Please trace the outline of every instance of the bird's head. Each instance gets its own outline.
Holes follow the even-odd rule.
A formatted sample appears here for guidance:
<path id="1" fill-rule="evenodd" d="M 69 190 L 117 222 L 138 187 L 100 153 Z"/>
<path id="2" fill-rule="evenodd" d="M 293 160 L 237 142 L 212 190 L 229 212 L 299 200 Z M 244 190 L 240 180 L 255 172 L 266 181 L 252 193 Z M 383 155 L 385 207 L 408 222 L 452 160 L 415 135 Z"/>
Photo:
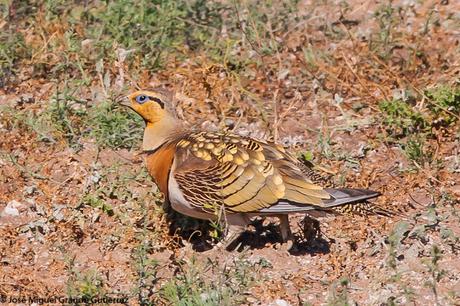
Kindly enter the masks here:
<path id="1" fill-rule="evenodd" d="M 143 140 L 143 147 L 144 151 L 154 150 L 160 146 L 173 135 L 181 131 L 182 125 L 180 121 L 176 117 L 174 108 L 172 104 L 172 94 L 162 89 L 155 89 L 151 90 L 142 90 L 134 92 L 128 96 L 129 104 L 121 104 L 128 106 L 139 114 L 143 118 L 146 123 Z"/>
<path id="2" fill-rule="evenodd" d="M 174 112 L 171 105 L 171 98 L 168 93 L 161 90 L 141 90 L 133 93 L 128 96 L 130 104 L 128 106 L 138 113 L 145 121 L 147 125 L 156 123 L 164 119 L 174 117 Z"/>

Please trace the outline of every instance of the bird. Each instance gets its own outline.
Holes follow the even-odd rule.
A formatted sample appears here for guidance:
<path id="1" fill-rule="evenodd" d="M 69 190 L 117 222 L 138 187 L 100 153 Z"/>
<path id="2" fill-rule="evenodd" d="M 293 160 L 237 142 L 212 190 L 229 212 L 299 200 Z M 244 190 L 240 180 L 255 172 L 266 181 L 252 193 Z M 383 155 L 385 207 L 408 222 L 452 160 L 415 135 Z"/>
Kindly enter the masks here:
<path id="1" fill-rule="evenodd" d="M 379 192 L 365 189 L 329 188 L 322 184 L 321 179 L 314 170 L 313 164 L 303 164 L 284 147 L 276 143 L 252 138 L 227 131 L 216 131 L 193 129 L 186 126 L 176 116 L 172 94 L 162 89 L 136 90 L 127 96 L 128 102 L 123 103 L 142 117 L 145 123 L 142 145 L 147 170 L 173 210 L 193 218 L 215 221 L 224 218 L 227 230 L 222 245 L 228 249 L 240 236 L 255 216 L 270 216 L 279 218 L 282 243 L 287 242 L 291 248 L 294 239 L 290 227 L 288 214 L 296 213 L 332 213 L 339 214 L 371 212 L 377 211 L 368 200 L 380 196 Z"/>

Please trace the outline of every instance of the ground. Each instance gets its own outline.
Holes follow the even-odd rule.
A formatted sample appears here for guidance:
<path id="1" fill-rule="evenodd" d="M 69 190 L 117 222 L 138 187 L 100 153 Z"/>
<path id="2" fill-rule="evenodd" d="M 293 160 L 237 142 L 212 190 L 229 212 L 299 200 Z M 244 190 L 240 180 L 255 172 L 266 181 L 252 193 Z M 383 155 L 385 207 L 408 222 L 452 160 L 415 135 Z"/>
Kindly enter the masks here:
<path id="1" fill-rule="evenodd" d="M 456 1 L 289 1 L 273 3 L 262 1 L 145 1 L 141 0 L 101 1 L 7 1 L 0 3 L 0 236 L 0 297 L 8 302 L 10 298 L 75 297 L 79 298 L 126 297 L 129 304 L 182 305 L 460 305 L 460 120 L 460 4 Z M 242 245 L 232 253 L 211 248 L 219 239 L 220 227 L 177 216 L 167 217 L 162 196 L 146 172 L 140 146 L 144 122 L 132 112 L 119 106 L 118 101 L 133 89 L 161 86 L 174 92 L 178 117 L 196 129 L 225 129 L 262 139 L 273 139 L 305 159 L 322 166 L 337 186 L 369 188 L 383 193 L 373 203 L 392 211 L 394 216 L 328 216 L 319 218 L 321 233 L 314 233 L 301 214 L 290 217 L 297 239 L 297 251 L 288 252 L 282 248 L 275 219 L 257 219 L 241 239 Z"/>

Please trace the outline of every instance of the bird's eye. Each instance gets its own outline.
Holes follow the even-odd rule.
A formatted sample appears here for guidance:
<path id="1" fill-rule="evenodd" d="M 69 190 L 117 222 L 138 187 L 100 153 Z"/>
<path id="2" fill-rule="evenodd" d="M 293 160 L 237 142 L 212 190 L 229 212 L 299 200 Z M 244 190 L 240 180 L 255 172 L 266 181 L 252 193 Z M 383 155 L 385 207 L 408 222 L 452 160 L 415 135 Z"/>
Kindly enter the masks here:
<path id="1" fill-rule="evenodd" d="M 148 96 L 144 95 L 140 95 L 136 96 L 136 102 L 137 102 L 141 104 L 147 102 L 149 100 Z"/>

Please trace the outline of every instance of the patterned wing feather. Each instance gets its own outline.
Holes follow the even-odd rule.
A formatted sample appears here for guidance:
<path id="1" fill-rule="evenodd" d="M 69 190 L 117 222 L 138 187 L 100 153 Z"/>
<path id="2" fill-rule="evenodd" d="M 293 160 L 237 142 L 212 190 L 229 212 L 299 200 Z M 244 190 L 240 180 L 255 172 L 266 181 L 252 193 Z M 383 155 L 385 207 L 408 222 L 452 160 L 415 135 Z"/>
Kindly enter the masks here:
<path id="1" fill-rule="evenodd" d="M 187 135 L 177 142 L 176 161 L 176 167 L 174 171 L 174 176 L 186 200 L 193 206 L 216 212 L 223 205 L 228 212 L 255 212 L 274 205 L 283 199 L 289 201 L 311 206 L 315 205 L 320 206 L 324 204 L 322 200 L 330 198 L 329 194 L 319 186 L 307 179 L 296 165 L 297 160 L 284 151 L 282 147 L 227 133 L 209 132 L 200 132 Z"/>

